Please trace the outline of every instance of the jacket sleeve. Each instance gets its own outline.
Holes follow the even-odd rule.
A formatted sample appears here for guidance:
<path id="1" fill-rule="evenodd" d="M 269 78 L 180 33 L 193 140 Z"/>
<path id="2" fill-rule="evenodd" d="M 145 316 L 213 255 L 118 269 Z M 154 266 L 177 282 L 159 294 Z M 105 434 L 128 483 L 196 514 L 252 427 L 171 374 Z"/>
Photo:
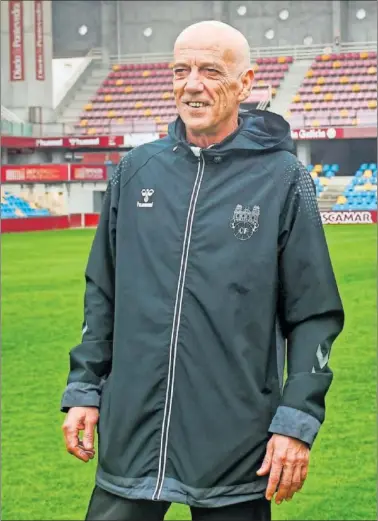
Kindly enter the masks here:
<path id="1" fill-rule="evenodd" d="M 81 343 L 72 349 L 69 356 L 70 366 L 66 388 L 63 394 L 61 405 L 61 412 L 67 412 L 71 407 L 80 406 L 93 406 L 98 407 L 100 403 L 101 388 L 111 369 L 114 313 L 115 252 L 116 248 L 115 238 L 120 175 L 124 167 L 123 159 L 117 167 L 104 195 L 104 200 L 99 222 L 89 256 L 85 272 L 84 317 Z"/>
<path id="2" fill-rule="evenodd" d="M 328 364 L 332 344 L 344 327 L 344 313 L 331 263 L 316 197 L 313 180 L 301 163 L 295 160 L 286 168 L 284 178 L 289 186 L 281 215 L 281 221 L 279 243 L 279 284 L 278 313 L 282 329 L 287 345 L 287 377 L 282 394 L 281 401 L 269 429 L 270 432 L 290 436 L 304 441 L 311 447 L 325 418 L 325 397 L 332 382 L 333 374 Z"/>

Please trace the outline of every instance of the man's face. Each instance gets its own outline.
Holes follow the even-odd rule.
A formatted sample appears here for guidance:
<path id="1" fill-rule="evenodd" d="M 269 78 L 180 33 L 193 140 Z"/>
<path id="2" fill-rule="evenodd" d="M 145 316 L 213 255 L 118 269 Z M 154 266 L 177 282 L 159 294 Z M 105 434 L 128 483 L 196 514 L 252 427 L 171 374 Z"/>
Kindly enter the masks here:
<path id="1" fill-rule="evenodd" d="M 173 82 L 173 87 L 177 108 L 187 130 L 194 134 L 216 134 L 218 129 L 231 120 L 237 119 L 238 107 L 243 98 L 243 83 L 241 79 L 242 75 L 237 69 L 233 51 L 213 46 L 200 46 L 196 44 L 183 44 L 176 45 L 173 70 L 174 75 Z"/>

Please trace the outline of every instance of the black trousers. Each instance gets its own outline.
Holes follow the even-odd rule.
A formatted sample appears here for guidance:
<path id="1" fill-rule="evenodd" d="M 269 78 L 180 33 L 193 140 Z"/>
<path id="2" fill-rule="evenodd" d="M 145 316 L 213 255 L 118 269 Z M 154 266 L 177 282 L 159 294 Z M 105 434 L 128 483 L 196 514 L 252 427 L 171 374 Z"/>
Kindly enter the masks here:
<path id="1" fill-rule="evenodd" d="M 101 520 L 116 521 L 163 521 L 165 515 L 170 507 L 170 503 L 157 501 L 135 500 L 126 499 L 112 494 L 96 486 L 93 491 L 90 501 L 86 517 L 86 521 L 97 521 Z M 224 507 L 214 508 L 205 508 L 191 507 L 192 521 L 271 521 L 271 502 L 263 498 Z"/>

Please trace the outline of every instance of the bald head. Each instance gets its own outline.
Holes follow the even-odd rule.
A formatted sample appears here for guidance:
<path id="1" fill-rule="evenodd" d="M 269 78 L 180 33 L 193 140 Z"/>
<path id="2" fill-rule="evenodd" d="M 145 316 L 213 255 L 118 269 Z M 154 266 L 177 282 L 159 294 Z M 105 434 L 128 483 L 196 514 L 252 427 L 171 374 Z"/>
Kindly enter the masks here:
<path id="1" fill-rule="evenodd" d="M 185 125 L 187 141 L 202 148 L 221 141 L 237 129 L 239 120 L 238 115 L 239 105 L 250 95 L 254 74 L 250 62 L 250 50 L 246 38 L 234 28 L 224 23 L 216 21 L 205 21 L 188 26 L 177 38 L 174 48 L 173 77 L 173 87 L 176 104 L 180 116 Z"/>
<path id="2" fill-rule="evenodd" d="M 177 38 L 174 47 L 174 52 L 187 48 L 212 49 L 217 52 L 230 66 L 234 66 L 238 73 L 250 67 L 250 48 L 247 40 L 241 32 L 227 24 L 217 21 L 204 21 L 189 26 L 183 30 Z"/>

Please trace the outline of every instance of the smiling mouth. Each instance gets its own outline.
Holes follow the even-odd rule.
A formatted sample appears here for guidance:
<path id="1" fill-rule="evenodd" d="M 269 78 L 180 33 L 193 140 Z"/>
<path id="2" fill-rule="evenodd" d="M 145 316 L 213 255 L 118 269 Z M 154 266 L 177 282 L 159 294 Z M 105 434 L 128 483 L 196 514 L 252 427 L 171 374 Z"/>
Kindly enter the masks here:
<path id="1" fill-rule="evenodd" d="M 204 108 L 208 106 L 208 104 L 207 103 L 199 102 L 185 102 L 186 105 L 192 108 L 196 108 L 196 109 L 200 108 Z"/>

